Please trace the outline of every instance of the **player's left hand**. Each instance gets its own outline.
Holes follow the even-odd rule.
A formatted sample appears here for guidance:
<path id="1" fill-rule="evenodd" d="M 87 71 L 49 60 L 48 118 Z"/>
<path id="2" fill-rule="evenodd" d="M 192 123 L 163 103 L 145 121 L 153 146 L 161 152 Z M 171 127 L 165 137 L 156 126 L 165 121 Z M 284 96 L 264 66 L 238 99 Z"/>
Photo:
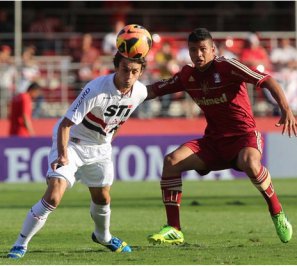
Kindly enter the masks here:
<path id="1" fill-rule="evenodd" d="M 279 122 L 274 125 L 277 127 L 281 127 L 279 126 L 283 125 L 282 133 L 283 135 L 287 133 L 289 137 L 292 137 L 293 133 L 296 137 L 297 135 L 297 125 L 296 120 L 291 110 L 287 110 L 289 111 L 282 112 L 281 118 L 280 118 Z"/>

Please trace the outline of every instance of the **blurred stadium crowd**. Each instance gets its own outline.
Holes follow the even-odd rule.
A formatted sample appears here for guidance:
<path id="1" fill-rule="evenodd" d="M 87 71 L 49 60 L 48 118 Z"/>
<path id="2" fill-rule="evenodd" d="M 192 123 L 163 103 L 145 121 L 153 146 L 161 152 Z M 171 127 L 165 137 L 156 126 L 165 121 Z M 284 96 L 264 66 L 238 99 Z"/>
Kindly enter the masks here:
<path id="1" fill-rule="evenodd" d="M 24 92 L 31 82 L 37 82 L 43 87 L 43 95 L 35 102 L 34 117 L 57 117 L 63 114 L 68 105 L 78 94 L 85 83 L 97 76 L 113 72 L 112 58 L 115 52 L 115 40 L 117 32 L 126 24 L 137 23 L 145 26 L 152 33 L 154 42 L 152 49 L 147 57 L 148 66 L 142 80 L 145 84 L 172 76 L 185 64 L 190 63 L 186 40 L 188 33 L 196 27 L 206 27 L 212 32 L 216 42 L 217 54 L 230 58 L 236 58 L 248 66 L 270 73 L 281 83 L 293 111 L 297 114 L 297 55 L 295 35 L 295 26 L 294 1 L 271 1 L 223 2 L 153 1 L 57 1 L 51 2 L 43 1 L 37 2 L 25 1 L 22 5 L 22 37 L 23 41 L 22 64 L 18 70 L 14 63 L 14 2 L 1 0 L 0 7 L 0 118 L 7 118 L 10 101 L 13 95 Z M 133 116 L 141 118 L 164 117 L 185 117 L 190 118 L 200 116 L 201 112 L 186 95 L 180 93 L 144 103 Z M 268 92 L 249 87 L 250 98 L 256 116 L 265 116 L 278 115 L 279 111 Z M 20 78 L 16 84 L 16 73 L 22 73 Z"/>

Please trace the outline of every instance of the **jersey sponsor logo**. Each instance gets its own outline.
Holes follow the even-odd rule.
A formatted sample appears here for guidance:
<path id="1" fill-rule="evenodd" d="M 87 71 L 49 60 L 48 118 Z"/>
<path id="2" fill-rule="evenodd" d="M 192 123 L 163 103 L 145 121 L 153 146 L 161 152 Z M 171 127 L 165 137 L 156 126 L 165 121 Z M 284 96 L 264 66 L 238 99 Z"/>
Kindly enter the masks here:
<path id="1" fill-rule="evenodd" d="M 166 86 L 168 82 L 164 80 L 160 82 L 162 82 L 162 83 L 158 85 L 159 90 L 160 89 Z"/>
<path id="2" fill-rule="evenodd" d="M 173 84 L 178 80 L 178 76 L 174 76 L 174 77 L 167 79 L 162 79 L 160 82 L 160 84 L 158 84 L 158 88 L 160 89 L 164 87 L 168 84 Z"/>
<path id="3" fill-rule="evenodd" d="M 86 88 L 82 93 L 77 103 L 73 109 L 72 112 L 75 112 L 81 104 L 85 98 L 89 93 L 91 89 L 90 88 Z"/>
<path id="4" fill-rule="evenodd" d="M 198 98 L 194 98 L 194 101 L 200 106 L 204 106 L 217 105 L 222 103 L 226 103 L 228 101 L 227 98 L 226 94 L 224 92 L 221 97 L 213 98 L 204 98 L 206 97 Z"/>
<path id="5" fill-rule="evenodd" d="M 108 106 L 104 114 L 106 116 L 110 116 L 110 117 L 115 115 L 118 116 L 122 116 L 127 117 L 131 111 L 131 110 L 133 106 L 131 105 L 112 105 Z"/>

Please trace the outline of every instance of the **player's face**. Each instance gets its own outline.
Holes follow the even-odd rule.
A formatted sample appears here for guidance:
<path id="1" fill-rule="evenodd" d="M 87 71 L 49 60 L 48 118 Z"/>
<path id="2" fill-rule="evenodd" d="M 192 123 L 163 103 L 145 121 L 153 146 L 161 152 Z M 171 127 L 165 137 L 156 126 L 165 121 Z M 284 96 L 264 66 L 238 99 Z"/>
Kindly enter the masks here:
<path id="1" fill-rule="evenodd" d="M 37 99 L 41 94 L 41 91 L 39 90 L 32 90 L 31 92 L 31 96 L 33 100 Z"/>
<path id="2" fill-rule="evenodd" d="M 189 42 L 188 44 L 189 54 L 192 61 L 193 62 L 195 67 L 200 70 L 204 70 L 209 66 L 210 62 L 214 59 L 215 53 L 215 49 L 211 41 L 209 40 L 205 40 L 203 41 L 193 42 Z"/>
<path id="3" fill-rule="evenodd" d="M 142 68 L 141 64 L 129 61 L 128 59 L 122 59 L 120 63 L 118 68 L 116 68 L 115 83 L 116 87 L 121 91 L 126 91 L 132 88 L 133 84 L 139 79 L 142 73 Z"/>

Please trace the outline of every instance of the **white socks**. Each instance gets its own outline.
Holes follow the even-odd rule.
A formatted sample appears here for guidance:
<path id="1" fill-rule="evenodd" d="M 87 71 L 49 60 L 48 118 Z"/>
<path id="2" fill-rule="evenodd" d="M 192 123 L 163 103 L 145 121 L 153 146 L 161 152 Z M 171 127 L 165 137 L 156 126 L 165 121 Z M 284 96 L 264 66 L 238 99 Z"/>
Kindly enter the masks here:
<path id="1" fill-rule="evenodd" d="M 46 221 L 49 214 L 54 211 L 55 207 L 50 205 L 43 198 L 35 204 L 27 214 L 27 216 L 23 224 L 23 226 L 18 238 L 13 246 L 22 246 L 27 248 L 29 242 L 32 238 L 44 225 Z M 106 205 L 97 205 L 91 201 L 90 210 L 91 216 L 95 224 L 95 230 L 94 232 L 97 239 L 100 243 L 108 243 L 112 237 L 109 230 L 110 226 L 110 217 L 111 213 L 110 204 Z"/>
<path id="2" fill-rule="evenodd" d="M 34 205 L 28 213 L 26 218 L 23 224 L 23 226 L 18 238 L 14 245 L 15 246 L 23 246 L 26 248 L 28 244 L 31 239 L 44 225 L 48 216 L 55 208 L 55 207 L 49 204 L 43 199 L 42 199 Z"/>
<path id="3" fill-rule="evenodd" d="M 92 202 L 91 200 L 90 210 L 91 216 L 95 224 L 95 230 L 94 232 L 97 239 L 100 243 L 108 243 L 111 239 L 112 237 L 109 230 L 110 226 L 110 219 L 111 213 L 110 204 L 104 205 L 98 205 Z"/>

